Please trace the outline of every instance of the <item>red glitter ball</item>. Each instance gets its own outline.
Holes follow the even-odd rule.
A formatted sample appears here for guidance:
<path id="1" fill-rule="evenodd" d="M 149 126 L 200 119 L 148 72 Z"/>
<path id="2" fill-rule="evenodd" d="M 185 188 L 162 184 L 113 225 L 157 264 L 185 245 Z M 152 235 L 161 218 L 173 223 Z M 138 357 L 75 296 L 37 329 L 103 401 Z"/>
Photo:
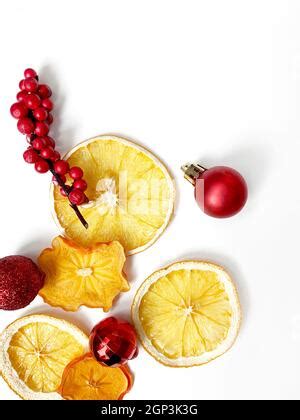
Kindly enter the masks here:
<path id="1" fill-rule="evenodd" d="M 90 348 L 95 358 L 101 363 L 107 366 L 115 367 L 126 363 L 134 358 L 138 355 L 138 350 L 135 330 L 131 324 L 125 321 L 117 319 L 114 317 L 108 317 L 95 326 L 92 331 L 90 337 Z"/>
<path id="2" fill-rule="evenodd" d="M 45 275 L 31 259 L 23 256 L 14 255 L 16 256 L 8 256 L 0 259 L 0 309 L 7 310 L 14 310 L 23 308 L 30 304 L 31 302 L 36 296 L 41 288 L 43 287 Z"/>

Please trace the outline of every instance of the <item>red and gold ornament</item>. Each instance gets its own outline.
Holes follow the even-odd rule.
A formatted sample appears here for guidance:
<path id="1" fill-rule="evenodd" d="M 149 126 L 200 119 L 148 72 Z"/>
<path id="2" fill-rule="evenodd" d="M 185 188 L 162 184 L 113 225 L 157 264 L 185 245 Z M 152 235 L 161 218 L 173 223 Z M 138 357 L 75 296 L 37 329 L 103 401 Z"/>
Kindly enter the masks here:
<path id="1" fill-rule="evenodd" d="M 137 340 L 135 331 L 132 325 L 125 321 L 112 317 L 108 317 L 96 325 L 93 329 L 90 336 L 90 348 L 96 360 L 106 366 L 115 367 L 125 364 L 130 360 L 134 359 L 138 354 Z"/>
<path id="2" fill-rule="evenodd" d="M 201 209 L 209 216 L 217 218 L 225 218 L 233 216 L 242 210 L 246 203 L 248 195 L 248 190 L 246 182 L 242 175 L 233 168 L 225 166 L 217 166 L 207 169 L 199 164 L 187 164 L 182 167 L 185 177 L 195 188 L 195 199 Z"/>

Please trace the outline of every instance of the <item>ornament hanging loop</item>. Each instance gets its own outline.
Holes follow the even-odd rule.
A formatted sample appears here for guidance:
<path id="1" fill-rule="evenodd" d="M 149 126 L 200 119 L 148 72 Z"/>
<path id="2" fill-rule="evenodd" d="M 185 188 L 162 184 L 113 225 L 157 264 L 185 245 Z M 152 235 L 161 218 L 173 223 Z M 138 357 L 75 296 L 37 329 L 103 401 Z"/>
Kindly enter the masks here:
<path id="1" fill-rule="evenodd" d="M 181 169 L 183 171 L 185 179 L 187 179 L 194 187 L 196 183 L 196 180 L 201 174 L 207 170 L 206 168 L 197 163 L 193 164 L 189 163 L 187 164 L 182 166 Z"/>

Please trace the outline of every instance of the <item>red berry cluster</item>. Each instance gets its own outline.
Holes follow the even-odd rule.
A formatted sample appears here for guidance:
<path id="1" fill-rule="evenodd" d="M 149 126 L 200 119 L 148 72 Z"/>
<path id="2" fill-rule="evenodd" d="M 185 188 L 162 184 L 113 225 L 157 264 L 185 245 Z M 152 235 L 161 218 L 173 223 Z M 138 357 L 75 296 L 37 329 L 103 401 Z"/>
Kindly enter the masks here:
<path id="1" fill-rule="evenodd" d="M 50 87 L 45 84 L 39 84 L 39 79 L 35 70 L 29 68 L 24 71 L 24 78 L 20 81 L 19 86 L 20 90 L 17 95 L 17 102 L 12 105 L 10 109 L 11 115 L 18 120 L 17 127 L 20 132 L 27 136 L 27 140 L 30 145 L 24 153 L 23 158 L 27 163 L 34 164 L 35 170 L 39 173 L 44 173 L 51 171 L 53 175 L 53 182 L 60 187 L 61 194 L 67 197 L 83 224 L 87 227 L 86 223 L 76 206 L 83 204 L 89 201 L 84 192 L 87 188 L 87 184 L 83 177 L 83 172 L 81 168 L 77 167 L 69 167 L 69 163 L 62 159 L 59 152 L 55 148 L 55 141 L 48 135 L 53 119 L 51 112 L 53 108 L 53 103 L 50 98 L 52 94 Z M 66 177 L 67 173 L 73 181 L 72 185 L 68 185 Z"/>

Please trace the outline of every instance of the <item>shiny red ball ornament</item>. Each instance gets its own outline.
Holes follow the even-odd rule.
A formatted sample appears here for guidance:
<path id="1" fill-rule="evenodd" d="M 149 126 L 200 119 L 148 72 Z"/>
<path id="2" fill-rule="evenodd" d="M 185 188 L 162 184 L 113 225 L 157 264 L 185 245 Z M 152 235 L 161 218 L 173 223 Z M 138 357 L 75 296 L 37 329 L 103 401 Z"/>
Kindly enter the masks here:
<path id="1" fill-rule="evenodd" d="M 124 364 L 136 357 L 138 354 L 137 340 L 135 331 L 132 325 L 125 321 L 117 319 L 114 317 L 108 317 L 96 325 L 93 329 L 90 336 L 90 347 L 93 354 L 97 361 L 107 366 L 116 367 Z"/>
<path id="2" fill-rule="evenodd" d="M 202 210 L 209 216 L 217 218 L 226 218 L 236 215 L 243 208 L 246 203 L 248 195 L 248 191 L 246 181 L 239 172 L 232 168 L 225 166 L 218 166 L 207 169 L 198 164 L 190 164 L 192 165 L 187 165 L 182 168 L 185 174 L 185 178 L 191 182 L 195 187 L 195 199 Z"/>

